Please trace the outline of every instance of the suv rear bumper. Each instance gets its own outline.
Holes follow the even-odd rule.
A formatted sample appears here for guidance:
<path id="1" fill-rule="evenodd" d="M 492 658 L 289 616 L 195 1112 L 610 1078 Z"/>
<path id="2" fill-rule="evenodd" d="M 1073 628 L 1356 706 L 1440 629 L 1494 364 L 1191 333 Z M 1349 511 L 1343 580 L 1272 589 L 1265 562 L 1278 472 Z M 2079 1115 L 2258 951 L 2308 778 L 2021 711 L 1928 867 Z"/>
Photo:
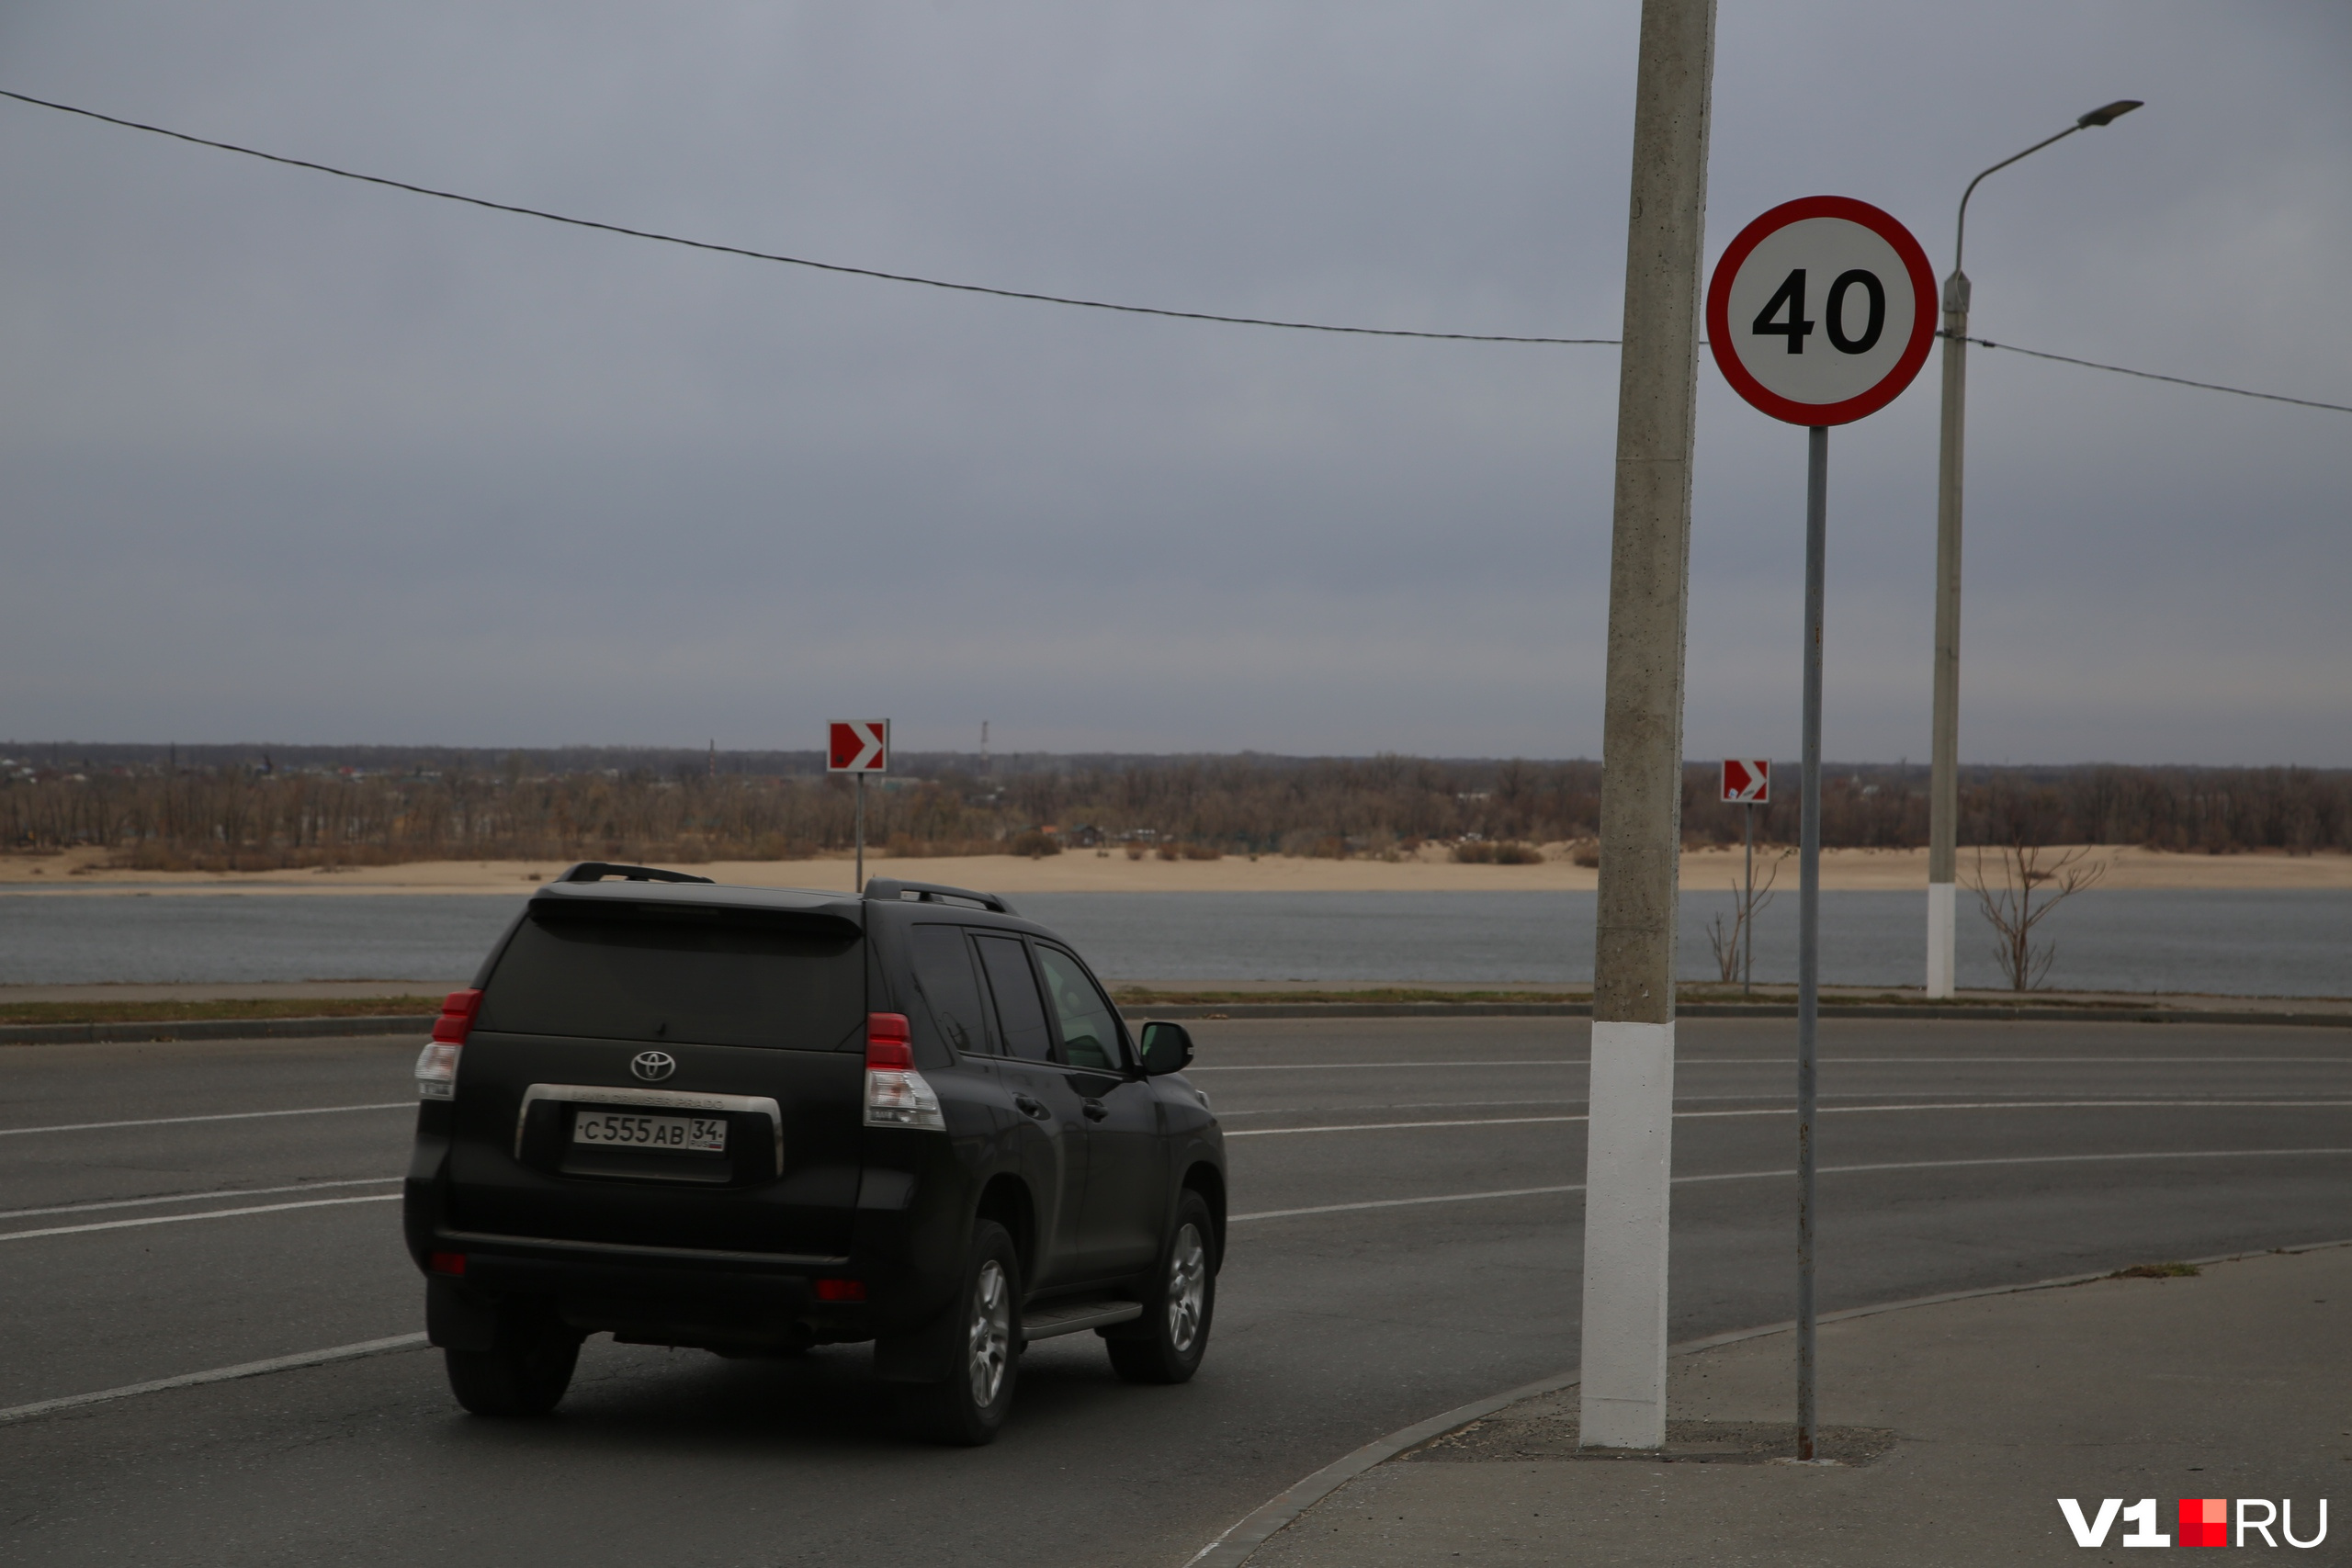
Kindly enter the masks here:
<path id="1" fill-rule="evenodd" d="M 507 1304 L 547 1310 L 582 1332 L 610 1332 L 624 1341 L 695 1346 L 754 1353 L 874 1337 L 876 1303 L 818 1299 L 817 1279 L 845 1277 L 852 1261 L 844 1257 L 757 1253 L 598 1243 L 435 1229 L 431 1251 L 463 1255 L 463 1274 L 429 1274 L 428 1329 L 433 1344 L 458 1348 L 486 1348 Z"/>
<path id="2" fill-rule="evenodd" d="M 434 1234 L 434 1251 L 460 1251 L 503 1269 L 509 1264 L 608 1266 L 639 1259 L 640 1267 L 661 1271 L 663 1278 L 677 1278 L 676 1270 L 750 1269 L 763 1274 L 800 1274 L 844 1269 L 852 1263 L 848 1257 L 673 1247 L 604 1242 L 587 1242 L 453 1230 L 436 1230 Z"/>

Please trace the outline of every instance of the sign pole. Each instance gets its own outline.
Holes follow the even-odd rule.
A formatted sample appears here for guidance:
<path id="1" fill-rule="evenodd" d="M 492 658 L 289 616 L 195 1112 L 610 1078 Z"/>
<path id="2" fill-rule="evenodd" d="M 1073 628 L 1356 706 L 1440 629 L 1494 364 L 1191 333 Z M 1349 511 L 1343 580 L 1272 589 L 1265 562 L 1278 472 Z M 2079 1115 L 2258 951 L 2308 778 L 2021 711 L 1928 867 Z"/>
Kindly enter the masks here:
<path id="1" fill-rule="evenodd" d="M 1710 346 L 1732 388 L 1760 412 L 1808 430 L 1805 585 L 1801 771 L 1798 997 L 1797 1459 L 1814 1461 L 1818 1433 L 1815 1259 L 1820 816 L 1827 445 L 1828 426 L 1865 418 L 1899 396 L 1927 360 L 1933 335 L 1934 276 L 1916 238 L 1883 210 L 1847 197 L 1815 197 L 1781 204 L 1743 228 L 1718 262 L 1709 291 L 1706 316 Z"/>
<path id="2" fill-rule="evenodd" d="M 862 897 L 865 887 L 864 866 L 865 832 L 865 774 L 888 771 L 889 723 L 888 719 L 859 721 L 833 721 L 828 725 L 827 770 L 829 773 L 848 773 L 854 774 L 854 894 Z"/>
<path id="3" fill-rule="evenodd" d="M 1753 879 L 1754 804 L 1749 802 L 1743 806 L 1744 877 L 1742 985 L 1744 997 L 1752 995 L 1752 956 L 1755 906 Z"/>
<path id="4" fill-rule="evenodd" d="M 1823 649 L 1826 557 L 1826 501 L 1828 428 L 1818 424 L 1808 429 L 1804 662 L 1804 666 L 1799 923 L 1797 1114 L 1798 1119 L 1797 1458 L 1805 1462 L 1815 1458 L 1817 1380 L 1815 1279 L 1815 1147 L 1819 945 L 1818 942 Z"/>

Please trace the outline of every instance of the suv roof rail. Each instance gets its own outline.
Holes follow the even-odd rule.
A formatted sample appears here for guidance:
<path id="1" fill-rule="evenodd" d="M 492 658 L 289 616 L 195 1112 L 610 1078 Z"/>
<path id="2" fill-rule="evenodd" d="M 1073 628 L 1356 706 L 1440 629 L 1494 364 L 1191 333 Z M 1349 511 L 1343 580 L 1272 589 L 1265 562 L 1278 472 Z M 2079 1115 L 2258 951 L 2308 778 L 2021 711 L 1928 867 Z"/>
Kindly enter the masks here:
<path id="1" fill-rule="evenodd" d="M 575 864 L 556 880 L 568 883 L 591 883 L 611 878 L 645 882 L 713 884 L 715 879 L 667 869 L 599 862 L 587 862 Z"/>
<path id="2" fill-rule="evenodd" d="M 863 897 L 869 900 L 897 902 L 911 893 L 919 902 L 935 902 L 950 898 L 973 902 L 990 911 L 1009 915 L 1016 913 L 1006 900 L 996 895 L 949 886 L 874 877 L 867 882 Z"/>

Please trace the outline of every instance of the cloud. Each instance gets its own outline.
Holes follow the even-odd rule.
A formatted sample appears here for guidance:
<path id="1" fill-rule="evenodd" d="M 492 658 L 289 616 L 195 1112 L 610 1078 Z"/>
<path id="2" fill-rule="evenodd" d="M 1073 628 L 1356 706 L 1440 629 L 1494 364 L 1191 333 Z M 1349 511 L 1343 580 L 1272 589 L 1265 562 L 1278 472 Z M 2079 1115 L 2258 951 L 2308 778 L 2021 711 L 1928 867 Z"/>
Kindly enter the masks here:
<path id="1" fill-rule="evenodd" d="M 0 105 L 0 363 L 10 570 L 0 580 L 0 706 L 11 732 L 115 738 L 785 744 L 846 702 L 957 743 L 986 716 L 1008 746 L 1589 754 L 1598 750 L 1616 366 L 1613 350 L 1374 343 L 1056 310 L 735 262 L 400 197 Z M 1614 335 L 1619 313 L 1635 6 L 1340 5 L 467 6 L 18 6 L 5 25 L 9 86 L 275 149 L 587 215 L 861 265 L 1187 308 L 1426 328 Z M 1723 12 L 1709 256 L 1756 210 L 1821 189 L 1887 206 L 1948 265 L 1951 202 L 1974 171 L 2119 95 L 2150 107 L 1994 176 L 1972 208 L 1969 263 L 1984 336 L 2345 401 L 2352 326 L 2334 299 L 2352 224 L 2345 183 L 2352 28 L 2331 12 L 2013 1 L 1973 8 L 1816 3 Z M 2351 761 L 2347 421 L 1979 352 L 1973 359 L 1962 746 L 1978 758 Z M 1688 734 L 1692 753 L 1795 749 L 1803 438 L 1739 405 L 1708 370 L 1699 433 Z M 1936 438 L 1932 369 L 1903 400 L 1833 440 L 1827 729 L 1835 755 L 1925 755 Z"/>

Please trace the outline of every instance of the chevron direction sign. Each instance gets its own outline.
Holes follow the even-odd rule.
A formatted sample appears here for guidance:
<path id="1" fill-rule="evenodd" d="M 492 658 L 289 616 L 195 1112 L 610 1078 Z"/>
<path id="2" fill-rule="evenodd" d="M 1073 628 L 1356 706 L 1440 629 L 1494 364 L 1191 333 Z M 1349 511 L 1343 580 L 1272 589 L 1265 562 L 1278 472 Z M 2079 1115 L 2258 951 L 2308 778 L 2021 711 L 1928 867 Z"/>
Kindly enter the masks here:
<path id="1" fill-rule="evenodd" d="M 1765 804 L 1770 802 L 1770 761 L 1763 759 L 1725 759 L 1722 765 L 1721 799 L 1725 803 Z"/>
<path id="2" fill-rule="evenodd" d="M 888 772 L 888 719 L 863 721 L 831 721 L 829 726 L 828 767 L 829 773 L 877 773 Z"/>

